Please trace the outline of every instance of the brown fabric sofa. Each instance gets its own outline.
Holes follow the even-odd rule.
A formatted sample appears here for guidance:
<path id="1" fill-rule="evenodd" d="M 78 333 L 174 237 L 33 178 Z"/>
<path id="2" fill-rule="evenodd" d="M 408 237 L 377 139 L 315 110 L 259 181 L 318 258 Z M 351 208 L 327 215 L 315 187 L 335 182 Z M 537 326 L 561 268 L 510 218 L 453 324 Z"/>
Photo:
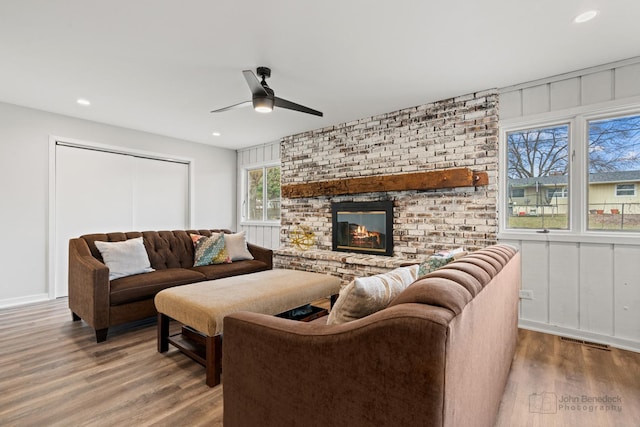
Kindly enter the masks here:
<path id="1" fill-rule="evenodd" d="M 361 319 L 338 325 L 330 325 L 314 322 L 308 324 L 246 312 L 233 314 L 225 318 L 223 355 L 224 427 L 256 426 L 433 426 L 478 427 L 494 425 L 516 346 L 518 294 L 520 286 L 520 254 L 508 245 L 495 245 L 473 253 L 443 267 L 414 282 L 384 309 Z"/>
<path id="2" fill-rule="evenodd" d="M 211 236 L 212 232 L 232 233 L 228 230 L 182 230 L 178 231 L 151 231 L 84 235 L 69 241 L 69 270 L 68 274 L 69 304 L 74 320 L 84 320 L 95 329 L 97 343 L 106 340 L 109 327 L 157 315 L 154 303 L 154 297 L 160 290 L 175 286 L 272 269 L 272 251 L 249 243 L 247 247 L 255 259 L 222 264 L 194 267 L 194 248 L 189 233 Z M 109 272 L 94 241 L 116 242 L 136 238 L 142 236 L 153 272 L 124 277 L 109 281 Z"/>

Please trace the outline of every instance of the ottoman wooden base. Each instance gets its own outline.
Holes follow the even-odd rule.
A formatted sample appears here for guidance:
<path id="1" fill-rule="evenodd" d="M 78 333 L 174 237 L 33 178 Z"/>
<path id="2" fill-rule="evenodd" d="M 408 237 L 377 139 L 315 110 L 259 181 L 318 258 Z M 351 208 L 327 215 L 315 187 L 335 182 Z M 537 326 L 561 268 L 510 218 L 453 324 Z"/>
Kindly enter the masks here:
<path id="1" fill-rule="evenodd" d="M 169 326 L 171 318 L 164 314 L 158 312 L 158 352 L 163 353 L 168 351 L 169 342 L 190 358 L 204 366 L 206 370 L 206 383 L 210 388 L 220 383 L 220 369 L 222 354 L 222 342 L 221 335 L 207 336 L 185 326 L 182 327 L 181 333 L 173 335 L 169 335 Z"/>
<path id="2" fill-rule="evenodd" d="M 206 368 L 206 384 L 212 387 L 220 383 L 222 347 L 222 332 L 223 320 L 226 315 L 241 311 L 249 311 L 264 314 L 275 315 L 338 293 L 340 289 L 340 279 L 329 275 L 293 270 L 275 269 L 165 289 L 156 295 L 155 303 L 158 314 L 158 351 L 162 353 L 167 351 L 169 342 Z M 186 327 L 181 335 L 169 336 L 169 323 L 172 318 Z"/>

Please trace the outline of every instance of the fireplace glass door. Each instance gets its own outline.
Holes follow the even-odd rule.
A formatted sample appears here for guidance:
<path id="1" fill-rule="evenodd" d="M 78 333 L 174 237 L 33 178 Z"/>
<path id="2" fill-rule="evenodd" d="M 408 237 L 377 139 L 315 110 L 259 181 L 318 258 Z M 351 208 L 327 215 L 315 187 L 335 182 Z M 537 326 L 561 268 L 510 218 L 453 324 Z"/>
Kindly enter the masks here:
<path id="1" fill-rule="evenodd" d="M 393 201 L 384 201 L 382 202 L 348 202 L 332 204 L 332 242 L 333 250 L 340 251 L 393 256 Z"/>

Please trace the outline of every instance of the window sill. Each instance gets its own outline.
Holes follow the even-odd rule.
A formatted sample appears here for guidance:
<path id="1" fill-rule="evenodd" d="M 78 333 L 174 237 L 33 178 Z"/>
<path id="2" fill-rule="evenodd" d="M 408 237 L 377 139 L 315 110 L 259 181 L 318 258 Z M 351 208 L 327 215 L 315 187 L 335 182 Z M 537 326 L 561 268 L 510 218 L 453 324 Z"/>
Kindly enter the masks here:
<path id="1" fill-rule="evenodd" d="M 275 227 L 280 227 L 280 222 L 279 220 L 277 221 L 241 221 L 240 224 L 242 226 L 254 226 Z"/>
<path id="2" fill-rule="evenodd" d="M 638 232 L 621 232 L 617 233 L 603 232 L 588 232 L 579 234 L 562 230 L 549 230 L 549 232 L 543 233 L 536 230 L 524 231 L 518 231 L 511 230 L 507 231 L 498 232 L 497 239 L 501 240 L 545 241 L 554 242 L 577 243 L 612 244 L 621 244 L 638 246 L 640 243 Z"/>

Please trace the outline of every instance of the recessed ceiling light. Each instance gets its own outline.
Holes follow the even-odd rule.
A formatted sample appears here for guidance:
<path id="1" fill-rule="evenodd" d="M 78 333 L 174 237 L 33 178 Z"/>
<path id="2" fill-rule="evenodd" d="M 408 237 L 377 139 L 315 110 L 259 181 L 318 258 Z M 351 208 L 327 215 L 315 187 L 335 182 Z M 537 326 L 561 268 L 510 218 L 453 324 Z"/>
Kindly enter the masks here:
<path id="1" fill-rule="evenodd" d="M 599 11 L 595 10 L 589 10 L 591 11 L 587 11 L 580 14 L 574 18 L 574 23 L 583 23 L 591 20 L 594 18 L 598 15 Z"/>
<path id="2" fill-rule="evenodd" d="M 77 103 L 84 106 L 88 106 L 90 105 L 90 101 L 81 98 L 76 100 Z"/>
<path id="3" fill-rule="evenodd" d="M 216 136 L 221 136 L 221 133 L 219 132 L 213 132 L 212 135 L 218 137 Z"/>

